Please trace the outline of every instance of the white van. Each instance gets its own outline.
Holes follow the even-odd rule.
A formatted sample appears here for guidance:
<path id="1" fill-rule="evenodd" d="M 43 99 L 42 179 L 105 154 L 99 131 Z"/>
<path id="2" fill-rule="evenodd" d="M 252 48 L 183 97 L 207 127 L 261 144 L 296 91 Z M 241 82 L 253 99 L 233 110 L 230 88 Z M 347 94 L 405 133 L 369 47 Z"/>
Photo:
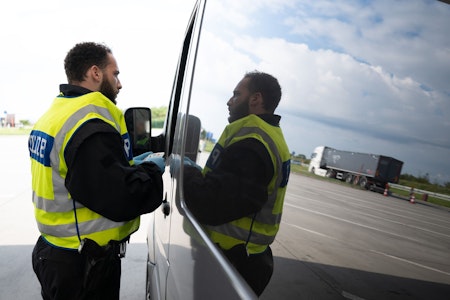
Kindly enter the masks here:
<path id="1" fill-rule="evenodd" d="M 166 160 L 166 168 L 163 176 L 164 188 L 164 197 L 162 207 L 151 214 L 147 240 L 148 246 L 147 278 L 146 299 L 256 299 L 257 297 L 220 251 L 211 241 L 201 226 L 186 207 L 183 196 L 183 157 L 188 157 L 199 164 L 206 161 L 208 153 L 199 152 L 199 145 L 206 141 L 200 141 L 202 126 L 200 118 L 191 113 L 193 101 L 200 100 L 192 98 L 195 66 L 205 6 L 205 1 L 201 0 L 196 3 L 187 28 L 174 82 L 167 116 L 163 132 L 157 136 L 152 136 L 151 127 L 151 113 L 149 108 L 131 108 L 124 113 L 133 143 L 133 151 L 135 155 L 149 150 L 164 156 Z M 226 121 L 226 99 L 219 99 L 222 101 L 223 125 Z M 147 124 L 146 136 L 136 130 L 140 124 Z M 230 90 L 235 82 L 230 81 Z"/>
<path id="2" fill-rule="evenodd" d="M 347 83 L 370 82 L 379 75 L 381 67 L 362 64 L 360 59 L 367 57 L 355 50 L 354 56 L 341 53 L 344 49 L 327 50 L 332 40 L 326 40 L 324 49 L 320 48 L 323 36 L 317 35 L 312 30 L 327 20 L 325 29 L 340 37 L 349 37 L 339 33 L 348 26 L 334 28 L 337 20 L 332 12 L 329 19 L 315 18 L 322 10 L 326 13 L 333 2 L 327 4 L 317 3 L 317 10 L 312 10 L 316 1 L 215 1 L 197 0 L 187 27 L 176 71 L 163 133 L 147 132 L 148 148 L 134 151 L 149 150 L 160 153 L 166 157 L 166 166 L 164 176 L 164 204 L 152 214 L 148 230 L 147 299 L 257 299 L 256 295 L 213 243 L 186 206 L 183 191 L 183 159 L 187 156 L 202 167 L 208 155 L 208 147 L 217 139 L 228 122 L 227 102 L 235 86 L 245 73 L 256 69 L 272 74 L 279 79 L 283 90 L 283 98 L 277 111 L 283 116 L 281 122 L 289 146 L 304 143 L 302 135 L 312 127 L 306 127 L 308 121 L 328 123 L 330 116 L 336 115 L 338 91 L 346 91 Z M 138 137 L 133 131 L 135 123 L 141 118 L 147 123 L 150 119 L 150 110 L 143 108 L 134 108 L 127 112 L 130 135 L 137 141 Z M 343 68 L 349 62 L 365 71 L 357 72 L 358 76 L 368 73 L 367 78 L 353 80 L 346 66 L 341 73 L 333 74 L 339 68 L 332 68 L 335 62 Z M 326 147 L 315 148 L 309 170 L 315 173 L 326 172 L 319 167 L 321 155 Z M 360 117 L 352 109 L 361 105 L 373 108 L 373 101 L 358 101 L 356 105 L 346 108 L 353 118 Z M 338 133 L 329 125 L 325 130 L 310 131 L 310 135 Z M 342 1 L 341 6 L 345 12 L 354 5 L 358 10 L 359 4 Z M 396 9 L 407 4 L 394 2 L 382 5 L 392 5 Z M 366 20 L 357 13 L 358 20 Z M 369 49 L 372 43 L 360 49 Z M 397 127 L 398 121 L 396 117 L 393 124 Z M 282 288 L 293 289 L 293 285 Z M 372 87 L 369 91 L 379 92 Z M 378 21 L 375 14 L 372 21 Z M 345 94 L 341 99 L 350 98 Z M 148 106 L 153 105 L 150 98 Z M 382 87 L 382 81 L 376 81 Z M 302 290 L 304 285 L 296 288 Z"/>

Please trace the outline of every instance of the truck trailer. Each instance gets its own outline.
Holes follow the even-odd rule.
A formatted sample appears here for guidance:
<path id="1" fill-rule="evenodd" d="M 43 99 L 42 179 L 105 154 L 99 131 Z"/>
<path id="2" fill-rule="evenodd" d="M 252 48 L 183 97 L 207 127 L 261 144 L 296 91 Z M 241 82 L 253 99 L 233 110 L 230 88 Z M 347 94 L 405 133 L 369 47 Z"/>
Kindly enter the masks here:
<path id="1" fill-rule="evenodd" d="M 376 189 L 376 187 L 384 188 L 387 183 L 398 183 L 402 168 L 403 162 L 397 159 L 388 156 L 339 150 L 325 146 L 319 146 L 314 149 L 309 167 L 309 172 L 326 177 L 339 179 L 356 185 L 357 184 L 366 189 Z"/>

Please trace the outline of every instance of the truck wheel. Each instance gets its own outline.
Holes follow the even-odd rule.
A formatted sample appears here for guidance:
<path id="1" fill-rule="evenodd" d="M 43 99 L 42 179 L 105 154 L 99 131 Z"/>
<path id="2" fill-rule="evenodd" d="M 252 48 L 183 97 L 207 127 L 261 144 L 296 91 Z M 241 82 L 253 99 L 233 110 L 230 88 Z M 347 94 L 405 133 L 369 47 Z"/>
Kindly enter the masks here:
<path id="1" fill-rule="evenodd" d="M 348 173 L 347 175 L 346 173 L 345 181 L 346 183 L 351 184 L 353 180 L 353 175 Z"/>
<path id="2" fill-rule="evenodd" d="M 359 184 L 361 188 L 365 188 L 366 189 L 368 188 L 367 184 L 368 184 L 367 178 L 364 176 L 362 176 L 359 181 Z"/>
<path id="3" fill-rule="evenodd" d="M 326 177 L 329 178 L 333 178 L 335 177 L 335 173 L 334 170 L 330 169 L 328 169 L 326 173 Z"/>
<path id="4" fill-rule="evenodd" d="M 314 174 L 315 174 L 315 170 L 314 166 L 311 170 L 311 173 Z"/>

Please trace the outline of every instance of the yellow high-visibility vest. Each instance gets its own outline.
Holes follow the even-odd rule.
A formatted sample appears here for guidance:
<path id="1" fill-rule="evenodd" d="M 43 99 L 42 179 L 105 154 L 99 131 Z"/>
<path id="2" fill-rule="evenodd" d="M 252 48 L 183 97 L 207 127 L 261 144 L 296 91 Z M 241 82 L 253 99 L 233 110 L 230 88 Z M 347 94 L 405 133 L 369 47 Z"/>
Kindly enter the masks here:
<path id="1" fill-rule="evenodd" d="M 124 148 L 124 153 L 131 166 L 133 163 L 130 140 L 122 112 L 107 98 L 99 92 L 92 92 L 81 96 L 72 98 L 61 95 L 55 99 L 50 108 L 39 120 L 35 125 L 29 137 L 29 149 L 31 161 L 32 183 L 32 196 L 37 224 L 42 236 L 50 243 L 58 247 L 73 249 L 77 249 L 80 243 L 79 238 L 90 238 L 102 246 L 106 245 L 110 240 L 122 241 L 139 228 L 139 217 L 127 222 L 115 222 L 96 213 L 73 199 L 64 184 L 68 170 L 64 156 L 65 149 L 74 134 L 85 122 L 95 119 L 102 120 L 115 128 L 122 137 Z"/>
<path id="2" fill-rule="evenodd" d="M 205 174 L 215 168 L 219 162 L 224 149 L 239 141 L 250 138 L 256 139 L 264 145 L 270 155 L 273 166 L 274 174 L 268 186 L 268 199 L 262 209 L 256 215 L 252 215 L 238 219 L 228 223 L 216 226 L 206 226 L 212 240 L 220 245 L 221 248 L 227 250 L 238 244 L 248 243 L 247 250 L 250 254 L 263 252 L 274 240 L 280 225 L 284 199 L 290 171 L 290 154 L 282 132 L 280 127 L 271 125 L 266 122 L 259 117 L 252 114 L 229 124 L 225 129 L 215 147 L 211 153 L 203 172 Z"/>

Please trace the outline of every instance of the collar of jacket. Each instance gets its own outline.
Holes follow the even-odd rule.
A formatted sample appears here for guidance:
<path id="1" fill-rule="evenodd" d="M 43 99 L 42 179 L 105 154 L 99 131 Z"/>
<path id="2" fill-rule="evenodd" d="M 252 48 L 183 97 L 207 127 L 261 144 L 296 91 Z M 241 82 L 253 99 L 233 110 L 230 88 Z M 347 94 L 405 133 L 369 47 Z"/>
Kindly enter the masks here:
<path id="1" fill-rule="evenodd" d="M 269 124 L 273 126 L 277 126 L 278 128 L 281 117 L 281 116 L 273 114 L 261 114 L 256 116 L 260 117 L 260 118 L 264 121 Z"/>
<path id="2" fill-rule="evenodd" d="M 76 97 L 84 95 L 92 92 L 92 91 L 83 87 L 69 84 L 61 84 L 60 87 L 60 96 L 71 97 Z"/>

